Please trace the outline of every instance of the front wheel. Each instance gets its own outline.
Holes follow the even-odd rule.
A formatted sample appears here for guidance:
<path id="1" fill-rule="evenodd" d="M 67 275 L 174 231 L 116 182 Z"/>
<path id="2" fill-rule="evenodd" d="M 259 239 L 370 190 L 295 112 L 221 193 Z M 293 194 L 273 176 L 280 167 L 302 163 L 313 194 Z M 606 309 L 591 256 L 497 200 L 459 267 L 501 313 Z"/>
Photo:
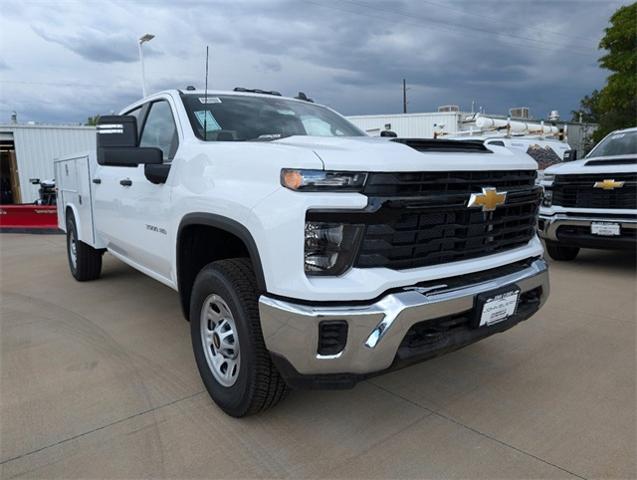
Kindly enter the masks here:
<path id="1" fill-rule="evenodd" d="M 580 249 L 577 247 L 575 247 L 560 245 L 558 243 L 550 242 L 546 242 L 546 248 L 549 255 L 553 260 L 560 261 L 569 261 L 574 260 L 577 256 Z"/>
<path id="2" fill-rule="evenodd" d="M 195 359 L 204 384 L 214 402 L 226 413 L 235 417 L 241 417 L 257 413 L 276 405 L 286 393 L 286 384 L 273 364 L 263 341 L 257 302 L 258 294 L 255 277 L 251 264 L 247 259 L 238 258 L 213 262 L 202 269 L 195 281 L 191 297 L 190 312 L 191 335 Z"/>

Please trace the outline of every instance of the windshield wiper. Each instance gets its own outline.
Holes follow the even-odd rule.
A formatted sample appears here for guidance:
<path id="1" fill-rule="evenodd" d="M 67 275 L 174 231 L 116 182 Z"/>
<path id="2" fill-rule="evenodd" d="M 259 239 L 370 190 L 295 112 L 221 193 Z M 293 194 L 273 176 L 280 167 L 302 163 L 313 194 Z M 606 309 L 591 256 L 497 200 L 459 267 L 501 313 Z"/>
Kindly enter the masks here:
<path id="1" fill-rule="evenodd" d="M 271 133 L 273 134 L 263 134 L 258 136 L 258 137 L 248 139 L 245 141 L 270 141 L 277 140 L 291 136 L 292 135 L 286 135 L 275 133 Z"/>

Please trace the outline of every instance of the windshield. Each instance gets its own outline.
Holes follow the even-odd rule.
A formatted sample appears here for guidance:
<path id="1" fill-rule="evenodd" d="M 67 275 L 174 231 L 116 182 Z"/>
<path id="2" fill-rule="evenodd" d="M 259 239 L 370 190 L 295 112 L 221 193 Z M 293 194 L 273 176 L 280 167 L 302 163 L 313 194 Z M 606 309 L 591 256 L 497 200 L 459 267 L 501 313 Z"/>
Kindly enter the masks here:
<path id="1" fill-rule="evenodd" d="M 599 143 L 586 157 L 598 157 L 622 155 L 637 154 L 637 131 L 630 131 L 626 132 L 619 132 L 608 136 Z"/>
<path id="2" fill-rule="evenodd" d="M 200 94 L 189 94 L 182 96 L 192 127 L 198 138 L 210 141 L 268 141 L 295 135 L 312 136 L 364 136 L 365 134 L 341 116 L 326 108 L 307 102 L 288 100 L 275 96 L 210 95 L 206 98 Z"/>

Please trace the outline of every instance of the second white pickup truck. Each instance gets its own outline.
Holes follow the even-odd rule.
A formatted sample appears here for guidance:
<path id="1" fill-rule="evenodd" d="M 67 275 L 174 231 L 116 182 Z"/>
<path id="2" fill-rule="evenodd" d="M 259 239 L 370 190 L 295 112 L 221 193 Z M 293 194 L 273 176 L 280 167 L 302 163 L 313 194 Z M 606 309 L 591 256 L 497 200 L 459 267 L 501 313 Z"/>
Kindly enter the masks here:
<path id="1" fill-rule="evenodd" d="M 533 315 L 547 299 L 549 288 L 547 265 L 535 230 L 542 188 L 535 186 L 537 164 L 528 156 L 474 142 L 370 138 L 333 110 L 301 98 L 283 98 L 275 92 L 251 91 L 213 92 L 172 90 L 155 94 L 124 109 L 119 116 L 103 117 L 98 126 L 98 151 L 59 159 L 55 162 L 60 227 L 67 233 L 69 267 L 78 281 L 94 280 L 100 276 L 102 256 L 105 251 L 179 292 L 184 316 L 189 320 L 194 353 L 203 382 L 215 402 L 231 416 L 254 414 L 279 402 L 288 387 L 347 388 L 364 378 L 448 352 L 509 328 Z"/>

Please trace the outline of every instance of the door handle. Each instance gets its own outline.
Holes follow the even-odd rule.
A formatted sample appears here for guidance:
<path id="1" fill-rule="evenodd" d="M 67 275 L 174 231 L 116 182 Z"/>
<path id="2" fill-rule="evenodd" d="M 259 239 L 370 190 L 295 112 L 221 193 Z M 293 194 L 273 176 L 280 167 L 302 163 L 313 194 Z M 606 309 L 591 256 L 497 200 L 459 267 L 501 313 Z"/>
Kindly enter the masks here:
<path id="1" fill-rule="evenodd" d="M 92 181 L 95 184 L 101 184 L 101 179 L 99 178 L 93 178 Z"/>
<path id="2" fill-rule="evenodd" d="M 132 185 L 132 181 L 129 179 L 124 179 L 120 180 L 120 185 L 125 186 L 130 186 Z"/>

